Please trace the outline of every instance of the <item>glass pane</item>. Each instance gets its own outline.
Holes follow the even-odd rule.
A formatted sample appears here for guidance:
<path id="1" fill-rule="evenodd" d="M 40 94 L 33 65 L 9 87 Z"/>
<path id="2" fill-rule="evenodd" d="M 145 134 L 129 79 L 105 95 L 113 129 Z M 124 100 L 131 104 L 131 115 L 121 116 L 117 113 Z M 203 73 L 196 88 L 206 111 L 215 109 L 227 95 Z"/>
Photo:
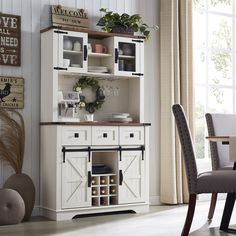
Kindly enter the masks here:
<path id="1" fill-rule="evenodd" d="M 232 0 L 208 0 L 208 7 L 210 11 L 214 11 L 223 13 L 232 14 L 233 4 L 232 5 Z"/>
<path id="2" fill-rule="evenodd" d="M 196 157 L 199 158 L 204 158 L 205 148 L 204 141 L 205 143 L 205 117 L 204 119 L 205 111 L 205 87 L 201 86 L 197 86 L 195 90 L 196 99 L 195 100 L 195 143 Z"/>
<path id="3" fill-rule="evenodd" d="M 208 111 L 211 112 L 228 113 L 232 113 L 233 111 L 233 94 L 232 89 L 223 88 L 215 87 L 211 86 L 208 91 L 209 101 L 209 107 Z"/>
<path id="4" fill-rule="evenodd" d="M 206 8 L 206 0 L 193 0 L 193 8 L 197 10 L 197 9 L 201 9 Z"/>
<path id="5" fill-rule="evenodd" d="M 83 66 L 83 38 L 77 37 L 67 36 L 63 36 L 63 66 L 66 67 L 76 67 L 78 68 Z"/>
<path id="6" fill-rule="evenodd" d="M 136 48 L 134 43 L 127 43 L 119 42 L 118 45 L 118 52 L 119 56 L 118 65 L 118 70 L 120 71 L 124 71 L 135 72 L 136 70 Z"/>
<path id="7" fill-rule="evenodd" d="M 209 67 L 208 65 L 209 84 L 214 85 L 232 85 L 232 57 L 231 53 L 221 50 L 222 51 L 217 51 L 210 53 L 209 54 Z"/>
<path id="8" fill-rule="evenodd" d="M 209 46 L 210 48 L 219 49 L 231 50 L 232 48 L 232 21 L 231 17 L 222 16 L 213 14 L 209 14 L 209 27 L 208 25 L 209 33 Z"/>
<path id="9" fill-rule="evenodd" d="M 202 50 L 199 50 L 195 49 L 193 54 L 194 58 L 194 82 L 197 84 L 206 84 L 206 52 Z"/>
<path id="10" fill-rule="evenodd" d="M 204 12 L 196 12 L 196 10 L 193 14 L 193 39 L 194 47 L 206 47 L 206 13 Z"/>

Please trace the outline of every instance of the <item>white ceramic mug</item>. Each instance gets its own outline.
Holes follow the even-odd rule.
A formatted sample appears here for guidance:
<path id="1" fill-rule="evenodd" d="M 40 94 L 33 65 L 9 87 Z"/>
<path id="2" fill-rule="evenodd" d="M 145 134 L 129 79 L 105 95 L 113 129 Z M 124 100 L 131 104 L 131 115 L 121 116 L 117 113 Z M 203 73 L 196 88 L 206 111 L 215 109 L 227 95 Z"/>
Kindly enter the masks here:
<path id="1" fill-rule="evenodd" d="M 84 120 L 87 121 L 91 121 L 89 122 L 93 121 L 94 117 L 94 114 L 84 114 Z"/>
<path id="2" fill-rule="evenodd" d="M 69 67 L 70 65 L 70 59 L 63 59 L 63 66 L 65 67 Z"/>

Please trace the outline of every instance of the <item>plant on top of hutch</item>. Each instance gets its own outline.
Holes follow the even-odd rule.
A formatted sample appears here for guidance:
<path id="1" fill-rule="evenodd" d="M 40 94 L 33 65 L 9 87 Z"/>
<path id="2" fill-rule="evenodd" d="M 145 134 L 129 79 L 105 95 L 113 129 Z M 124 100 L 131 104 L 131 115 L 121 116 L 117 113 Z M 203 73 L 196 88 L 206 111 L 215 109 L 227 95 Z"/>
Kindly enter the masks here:
<path id="1" fill-rule="evenodd" d="M 156 31 L 159 27 L 155 25 L 151 27 L 150 27 L 145 23 L 142 20 L 141 16 L 138 14 L 130 15 L 126 13 L 121 14 L 115 13 L 104 8 L 102 8 L 99 10 L 105 14 L 101 17 L 98 22 L 97 25 L 102 27 L 102 30 L 106 32 L 119 33 L 128 34 L 133 35 L 135 31 L 136 32 L 140 32 L 140 33 L 145 39 L 146 40 L 150 38 L 150 29 L 155 29 Z"/>

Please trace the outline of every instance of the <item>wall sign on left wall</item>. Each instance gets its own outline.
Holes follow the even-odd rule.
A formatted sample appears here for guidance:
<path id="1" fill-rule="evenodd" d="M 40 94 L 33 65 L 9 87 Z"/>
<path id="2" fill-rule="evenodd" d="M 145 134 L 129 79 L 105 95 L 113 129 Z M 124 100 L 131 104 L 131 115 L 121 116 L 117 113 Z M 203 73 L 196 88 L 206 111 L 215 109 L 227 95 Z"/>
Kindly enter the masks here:
<path id="1" fill-rule="evenodd" d="M 21 18 L 20 16 L 7 14 L 0 13 L 0 65 L 20 66 L 21 64 Z"/>
<path id="2" fill-rule="evenodd" d="M 0 107 L 7 108 L 21 109 L 24 108 L 24 79 L 19 77 L 12 77 L 4 76 L 0 76 Z"/>

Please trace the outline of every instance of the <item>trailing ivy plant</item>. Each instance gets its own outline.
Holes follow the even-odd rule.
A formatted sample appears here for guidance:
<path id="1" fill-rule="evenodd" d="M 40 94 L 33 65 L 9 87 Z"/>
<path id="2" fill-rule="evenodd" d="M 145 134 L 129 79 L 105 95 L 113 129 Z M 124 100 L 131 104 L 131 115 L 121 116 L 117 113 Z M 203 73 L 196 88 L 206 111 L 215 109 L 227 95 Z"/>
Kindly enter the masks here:
<path id="1" fill-rule="evenodd" d="M 105 14 L 101 17 L 98 22 L 97 25 L 102 27 L 101 29 L 106 32 L 110 32 L 127 33 L 140 32 L 142 36 L 143 35 L 145 39 L 149 39 L 150 35 L 150 30 L 151 28 L 157 30 L 159 26 L 153 25 L 155 26 L 150 27 L 142 21 L 142 17 L 138 14 L 130 15 L 126 13 L 121 14 L 115 13 L 104 8 L 102 8 L 99 10 Z"/>

